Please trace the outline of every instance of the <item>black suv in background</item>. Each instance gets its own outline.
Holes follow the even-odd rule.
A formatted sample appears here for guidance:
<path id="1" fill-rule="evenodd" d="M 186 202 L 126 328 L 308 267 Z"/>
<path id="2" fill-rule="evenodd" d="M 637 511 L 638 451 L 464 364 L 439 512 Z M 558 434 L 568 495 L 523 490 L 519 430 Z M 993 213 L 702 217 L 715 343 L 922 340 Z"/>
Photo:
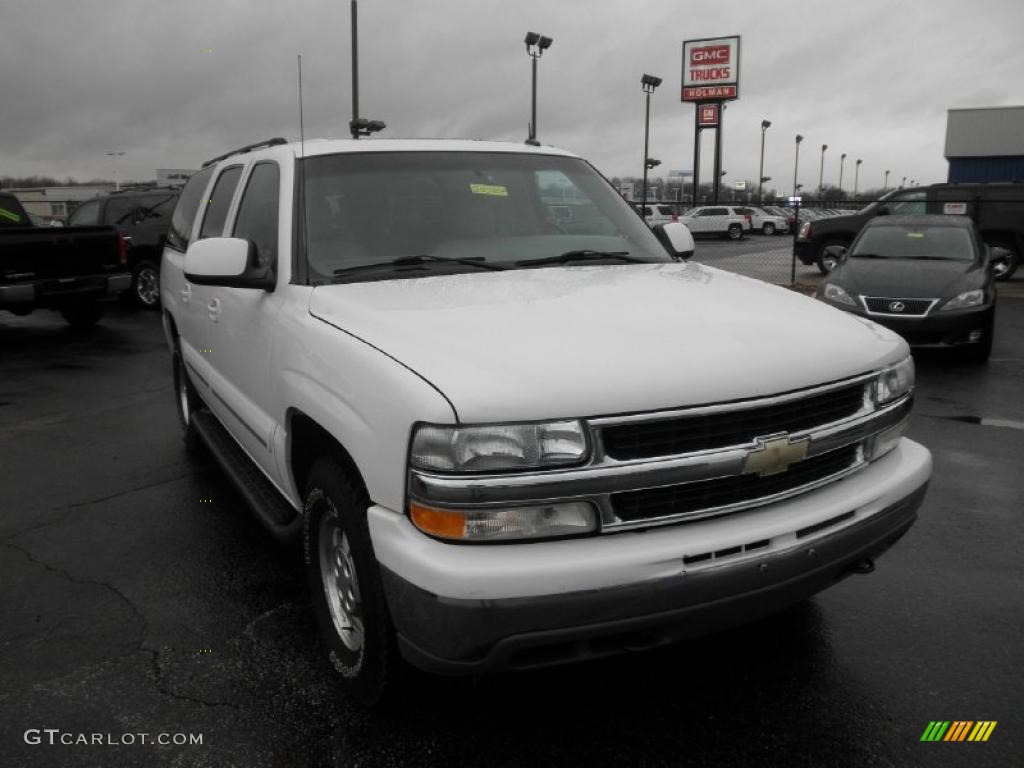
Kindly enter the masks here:
<path id="1" fill-rule="evenodd" d="M 975 222 L 985 243 L 993 249 L 992 272 L 997 281 L 1009 279 L 1016 270 L 1024 254 L 1024 183 L 972 183 L 956 184 L 946 183 L 896 190 L 854 214 L 828 217 L 801 224 L 796 241 L 796 253 L 801 262 L 808 265 L 815 264 L 824 275 L 836 265 L 834 259 L 825 251 L 831 246 L 848 247 L 866 223 L 878 215 L 952 214 L 967 215 Z"/>
<path id="2" fill-rule="evenodd" d="M 71 226 L 106 224 L 116 226 L 128 244 L 128 262 L 132 273 L 131 296 L 136 303 L 148 309 L 157 309 L 160 303 L 159 274 L 163 242 L 180 192 L 180 188 L 165 188 L 161 187 L 121 191 L 85 202 L 72 213 L 69 220 Z"/>

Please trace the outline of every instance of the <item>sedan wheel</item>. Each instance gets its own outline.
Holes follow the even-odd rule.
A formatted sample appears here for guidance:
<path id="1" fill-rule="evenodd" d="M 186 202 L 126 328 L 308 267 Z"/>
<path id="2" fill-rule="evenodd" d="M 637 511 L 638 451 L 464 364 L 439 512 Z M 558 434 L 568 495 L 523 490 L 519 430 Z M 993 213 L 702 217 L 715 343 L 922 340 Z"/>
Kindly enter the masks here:
<path id="1" fill-rule="evenodd" d="M 764 222 L 762 229 L 764 235 L 770 236 L 775 234 L 776 229 L 774 224 L 770 222 Z"/>

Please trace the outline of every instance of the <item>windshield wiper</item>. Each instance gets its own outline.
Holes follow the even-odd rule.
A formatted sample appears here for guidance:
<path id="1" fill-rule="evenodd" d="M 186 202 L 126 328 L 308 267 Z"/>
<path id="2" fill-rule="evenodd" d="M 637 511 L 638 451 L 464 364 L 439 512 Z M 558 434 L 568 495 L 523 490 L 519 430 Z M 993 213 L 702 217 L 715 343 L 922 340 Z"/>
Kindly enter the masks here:
<path id="1" fill-rule="evenodd" d="M 400 257 L 390 261 L 342 268 L 332 271 L 335 276 L 346 275 L 361 271 L 391 268 L 416 267 L 431 263 L 455 263 L 490 270 L 503 270 L 507 268 L 496 264 L 487 262 L 481 257 L 465 258 L 441 257 L 428 254 L 422 254 Z"/>
<path id="2" fill-rule="evenodd" d="M 575 261 L 600 260 L 612 258 L 631 263 L 648 263 L 643 260 L 628 256 L 629 251 L 604 251 L 584 249 L 567 251 L 556 256 L 546 257 L 535 259 L 526 259 L 515 262 L 516 266 L 529 265 L 538 265 L 564 263 Z"/>

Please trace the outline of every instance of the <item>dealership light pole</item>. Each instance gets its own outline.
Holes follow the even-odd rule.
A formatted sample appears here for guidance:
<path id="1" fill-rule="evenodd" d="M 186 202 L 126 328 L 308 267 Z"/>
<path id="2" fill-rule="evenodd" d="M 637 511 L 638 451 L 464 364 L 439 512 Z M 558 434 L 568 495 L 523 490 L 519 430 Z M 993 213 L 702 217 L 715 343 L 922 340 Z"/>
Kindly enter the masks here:
<path id="1" fill-rule="evenodd" d="M 537 119 L 536 115 L 537 107 L 537 62 L 545 50 L 550 47 L 553 42 L 552 38 L 546 37 L 533 32 L 528 32 L 525 37 L 526 50 L 532 61 L 532 84 L 531 121 L 529 127 L 529 136 L 526 143 L 539 146 L 539 142 L 536 138 L 537 132 Z"/>
<path id="2" fill-rule="evenodd" d="M 903 176 L 901 181 L 900 188 L 901 189 L 905 187 L 906 186 L 906 182 L 907 176 Z"/>
<path id="3" fill-rule="evenodd" d="M 845 160 L 847 154 L 842 152 L 840 162 L 839 187 L 840 197 L 842 197 L 843 191 L 843 171 Z"/>
<path id="4" fill-rule="evenodd" d="M 890 169 L 886 169 L 884 173 L 884 179 L 883 192 L 887 191 L 888 185 L 888 178 L 890 173 Z"/>
<path id="5" fill-rule="evenodd" d="M 105 155 L 110 156 L 114 158 L 114 171 L 115 191 L 119 191 L 118 171 L 116 158 L 123 156 L 126 153 L 123 151 L 114 151 L 112 152 L 106 152 Z"/>
<path id="6" fill-rule="evenodd" d="M 641 79 L 642 89 L 645 94 L 646 103 L 645 112 L 644 155 L 643 171 L 642 194 L 642 216 L 643 211 L 646 206 L 647 192 L 648 170 L 654 167 L 652 160 L 649 156 L 649 129 L 650 107 L 650 97 L 653 92 L 662 82 L 662 78 L 647 74 L 643 74 Z"/>
<path id="7" fill-rule="evenodd" d="M 855 163 L 855 180 L 853 194 L 853 199 L 856 200 L 857 196 L 858 185 L 859 177 L 859 168 L 862 163 L 862 159 L 858 158 Z"/>
<path id="8" fill-rule="evenodd" d="M 764 119 L 761 122 L 761 145 L 760 156 L 759 179 L 762 179 L 764 172 L 764 167 L 765 134 L 767 129 L 771 126 L 771 121 Z M 763 203 L 763 180 L 759 181 L 758 196 L 758 202 L 759 204 Z"/>
<path id="9" fill-rule="evenodd" d="M 802 135 L 798 134 L 795 137 L 795 149 L 794 172 L 793 192 L 793 196 L 797 196 L 800 185 L 797 184 L 798 172 L 799 147 L 804 138 Z"/>
<path id="10" fill-rule="evenodd" d="M 821 162 L 819 178 L 818 196 L 820 201 L 823 195 L 823 171 L 825 151 L 827 150 L 828 146 L 827 144 L 823 144 L 821 148 Z"/>

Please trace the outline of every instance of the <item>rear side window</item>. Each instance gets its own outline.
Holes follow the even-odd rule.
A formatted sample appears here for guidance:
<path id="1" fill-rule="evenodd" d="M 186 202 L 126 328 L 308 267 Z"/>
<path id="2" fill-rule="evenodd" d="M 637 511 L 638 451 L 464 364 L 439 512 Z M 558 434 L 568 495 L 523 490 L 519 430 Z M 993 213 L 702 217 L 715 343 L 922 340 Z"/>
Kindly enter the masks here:
<path id="1" fill-rule="evenodd" d="M 139 219 L 144 223 L 167 225 L 174 208 L 177 197 L 176 191 L 162 194 L 148 194 L 140 197 Z"/>
<path id="2" fill-rule="evenodd" d="M 85 203 L 80 206 L 71 214 L 69 222 L 70 226 L 90 226 L 99 224 L 100 205 L 99 201 L 91 201 Z"/>
<path id="3" fill-rule="evenodd" d="M 233 237 L 249 240 L 255 245 L 257 264 L 275 266 L 277 258 L 279 198 L 279 169 L 275 163 L 264 162 L 254 166 L 241 200 L 235 222 Z"/>
<path id="4" fill-rule="evenodd" d="M 213 165 L 194 174 L 185 185 L 171 218 L 171 223 L 167 235 L 167 244 L 176 250 L 183 252 L 187 249 L 192 228 L 204 192 L 214 169 Z"/>
<path id="5" fill-rule="evenodd" d="M 215 183 L 210 201 L 207 206 L 200 233 L 199 239 L 221 236 L 230 206 L 242 172 L 242 166 L 233 166 L 223 171 Z"/>
<path id="6" fill-rule="evenodd" d="M 132 224 L 134 216 L 134 202 L 132 198 L 126 196 L 124 197 L 113 197 L 108 199 L 104 216 L 104 223 L 118 227 L 124 227 Z"/>

